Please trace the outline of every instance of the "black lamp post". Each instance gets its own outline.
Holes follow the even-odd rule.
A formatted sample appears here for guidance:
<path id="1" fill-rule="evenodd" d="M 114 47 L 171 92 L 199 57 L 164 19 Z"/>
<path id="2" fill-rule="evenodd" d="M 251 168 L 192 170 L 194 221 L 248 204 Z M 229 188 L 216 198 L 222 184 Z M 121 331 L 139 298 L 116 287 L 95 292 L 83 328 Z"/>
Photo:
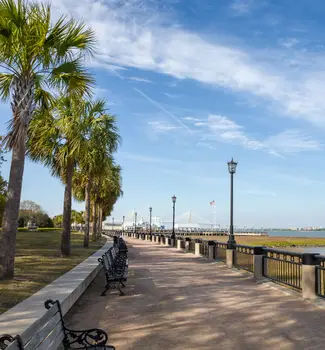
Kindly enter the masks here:
<path id="1" fill-rule="evenodd" d="M 136 229 L 137 219 L 137 212 L 135 212 L 134 215 L 134 233 L 136 233 Z"/>
<path id="2" fill-rule="evenodd" d="M 172 233 L 172 237 L 171 237 L 175 242 L 175 208 L 176 198 L 175 194 L 172 198 L 173 208 L 173 218 Z"/>
<path id="3" fill-rule="evenodd" d="M 227 244 L 228 249 L 232 249 L 236 243 L 234 236 L 233 227 L 233 175 L 235 174 L 236 170 L 237 162 L 234 162 L 233 159 L 229 162 L 228 163 L 228 169 L 231 177 L 230 192 L 230 229 L 229 236 Z"/>
<path id="4" fill-rule="evenodd" d="M 125 220 L 125 216 L 123 216 L 122 219 L 122 231 L 124 234 L 124 226 Z"/>
<path id="5" fill-rule="evenodd" d="M 150 230 L 149 232 L 151 236 L 152 232 L 152 207 L 149 207 L 149 212 L 150 216 L 149 220 Z"/>

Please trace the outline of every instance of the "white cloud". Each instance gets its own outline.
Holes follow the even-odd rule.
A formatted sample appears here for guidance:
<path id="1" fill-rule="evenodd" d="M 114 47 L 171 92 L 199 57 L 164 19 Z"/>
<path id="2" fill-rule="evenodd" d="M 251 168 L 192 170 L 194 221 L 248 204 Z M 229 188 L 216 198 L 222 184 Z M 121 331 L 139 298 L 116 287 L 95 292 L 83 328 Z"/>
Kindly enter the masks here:
<path id="1" fill-rule="evenodd" d="M 100 54 L 96 63 L 110 70 L 132 67 L 164 73 L 179 79 L 190 79 L 239 92 L 243 92 L 266 99 L 273 103 L 281 113 L 310 121 L 319 125 L 325 126 L 325 101 L 323 97 L 325 92 L 325 65 L 324 54 L 304 52 L 298 61 L 293 57 L 283 57 L 283 52 L 274 52 L 265 54 L 256 50 L 240 49 L 231 47 L 217 42 L 208 41 L 202 38 L 197 34 L 183 29 L 175 23 L 169 23 L 162 13 L 156 9 L 152 10 L 147 4 L 152 5 L 155 1 L 144 2 L 140 0 L 108 1 L 74 0 L 55 0 L 53 4 L 58 12 L 63 13 L 69 12 L 75 16 L 85 19 L 90 26 L 95 29 L 99 42 Z M 248 0 L 232 2 L 233 8 L 243 12 L 248 11 L 253 2 Z M 284 63 L 292 59 L 298 63 L 291 67 Z M 286 55 L 293 55 L 292 50 L 286 51 Z"/>
<path id="2" fill-rule="evenodd" d="M 180 127 L 170 123 L 162 121 L 152 121 L 148 122 L 148 124 L 152 129 L 154 131 L 159 133 L 163 133 L 173 131 L 180 129 Z"/>
<path id="3" fill-rule="evenodd" d="M 296 38 L 288 38 L 280 40 L 280 45 L 288 49 L 290 49 L 297 45 L 299 42 L 300 41 Z"/>
<path id="4" fill-rule="evenodd" d="M 322 149 L 323 145 L 301 131 L 296 129 L 284 131 L 261 140 L 259 140 L 251 136 L 245 131 L 244 127 L 240 125 L 226 116 L 214 115 L 210 114 L 207 118 L 198 118 L 188 117 L 183 119 L 192 125 L 191 126 L 197 134 L 200 139 L 200 145 L 213 147 L 216 142 L 220 142 L 238 145 L 251 150 L 263 150 L 273 155 L 280 156 L 284 154 L 289 154 L 306 151 L 317 151 Z"/>
<path id="5" fill-rule="evenodd" d="M 254 1 L 255 0 L 235 0 L 231 3 L 230 8 L 238 15 L 243 15 L 248 13 L 251 11 Z"/>
<path id="6" fill-rule="evenodd" d="M 148 83 L 152 83 L 152 81 L 148 79 L 139 77 L 128 77 L 128 79 L 133 81 L 140 82 Z"/>
<path id="7" fill-rule="evenodd" d="M 270 137 L 265 140 L 264 144 L 271 149 L 276 152 L 283 153 L 294 153 L 302 151 L 317 151 L 322 149 L 323 145 L 319 142 L 313 139 L 309 136 L 298 130 L 287 130 L 275 135 Z"/>

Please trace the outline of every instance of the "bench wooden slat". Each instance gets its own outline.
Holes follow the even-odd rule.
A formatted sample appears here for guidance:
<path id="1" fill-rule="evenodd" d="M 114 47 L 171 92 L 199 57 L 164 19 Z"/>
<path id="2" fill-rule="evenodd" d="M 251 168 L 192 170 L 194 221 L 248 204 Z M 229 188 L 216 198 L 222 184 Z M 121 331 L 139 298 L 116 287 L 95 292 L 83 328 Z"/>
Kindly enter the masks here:
<path id="1" fill-rule="evenodd" d="M 63 331 L 62 324 L 63 323 L 59 322 L 48 336 L 37 348 L 37 350 L 44 350 L 57 349 L 60 345 L 64 339 L 64 335 Z"/>
<path id="2" fill-rule="evenodd" d="M 36 321 L 27 329 L 21 334 L 21 337 L 24 345 L 30 342 L 32 337 L 33 337 L 38 330 L 48 323 L 48 322 L 53 316 L 59 312 L 59 310 L 57 304 L 54 304 L 51 308 L 51 309 L 46 312 L 43 316 Z"/>
<path id="3" fill-rule="evenodd" d="M 17 340 L 16 340 L 10 344 L 6 349 L 7 350 L 20 350 L 20 348 Z"/>
<path id="4" fill-rule="evenodd" d="M 30 340 L 27 344 L 24 344 L 24 349 L 27 350 L 32 350 L 39 349 L 39 345 L 43 342 L 45 341 L 45 340 L 49 335 L 54 330 L 58 323 L 61 324 L 61 321 L 60 314 L 57 312 L 48 322 L 42 325 L 40 325 L 40 328 L 36 330 L 36 331 Z M 63 334 L 63 329 L 62 332 Z"/>

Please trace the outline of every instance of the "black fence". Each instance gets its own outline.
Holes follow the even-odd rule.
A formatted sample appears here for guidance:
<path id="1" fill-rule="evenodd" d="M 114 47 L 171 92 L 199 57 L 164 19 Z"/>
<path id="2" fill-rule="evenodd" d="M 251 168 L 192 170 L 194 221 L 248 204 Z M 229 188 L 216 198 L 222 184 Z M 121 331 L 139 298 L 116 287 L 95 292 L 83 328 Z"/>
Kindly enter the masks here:
<path id="1" fill-rule="evenodd" d="M 234 252 L 234 266 L 238 268 L 244 269 L 251 272 L 254 272 L 254 248 L 250 246 L 240 245 L 236 245 Z"/>
<path id="2" fill-rule="evenodd" d="M 216 242 L 215 253 L 215 258 L 223 261 L 226 262 L 226 255 L 227 245 L 226 243 Z"/>
<path id="3" fill-rule="evenodd" d="M 325 256 L 318 255 L 320 256 L 317 257 L 318 263 L 318 264 L 316 267 L 316 294 L 321 297 L 324 298 L 325 298 Z"/>
<path id="4" fill-rule="evenodd" d="M 194 253 L 195 251 L 195 240 L 191 239 L 189 242 L 189 251 Z"/>
<path id="5" fill-rule="evenodd" d="M 266 254 L 264 257 L 263 275 L 268 278 L 278 283 L 287 285 L 297 290 L 301 291 L 302 277 L 302 253 L 291 252 L 265 248 L 264 250 Z"/>

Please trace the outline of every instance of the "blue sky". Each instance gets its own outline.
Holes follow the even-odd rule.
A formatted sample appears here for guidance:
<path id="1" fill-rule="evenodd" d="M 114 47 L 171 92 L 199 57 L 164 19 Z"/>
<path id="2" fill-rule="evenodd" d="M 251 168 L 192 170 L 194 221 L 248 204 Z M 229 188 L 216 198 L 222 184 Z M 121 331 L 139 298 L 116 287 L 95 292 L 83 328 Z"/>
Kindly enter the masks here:
<path id="1" fill-rule="evenodd" d="M 117 222 L 123 215 L 131 217 L 134 208 L 146 220 L 149 206 L 153 206 L 153 214 L 169 222 L 171 217 L 171 195 L 177 195 L 177 222 L 186 221 L 186 213 L 191 210 L 193 221 L 215 223 L 215 215 L 208 202 L 216 200 L 217 222 L 223 226 L 228 224 L 229 208 L 229 176 L 226 163 L 233 157 L 239 163 L 235 181 L 235 223 L 239 226 L 325 226 L 325 164 L 324 160 L 325 102 L 325 56 L 324 27 L 325 5 L 322 1 L 260 0 L 96 0 L 57 0 L 53 2 L 55 16 L 66 12 L 82 19 L 95 29 L 98 39 L 98 54 L 89 65 L 97 80 L 96 96 L 107 98 L 111 113 L 116 114 L 123 141 L 116 158 L 122 167 L 124 197 L 116 204 L 113 215 Z M 27 161 L 22 196 L 37 202 L 52 215 L 62 212 L 63 187 L 57 179 L 51 178 L 47 169 Z M 1 104 L 0 112 L 3 116 L 2 133 L 10 114 L 8 106 Z M 10 161 L 3 166 L 3 174 L 7 176 Z M 83 203 L 74 203 L 74 208 L 83 209 Z"/>

